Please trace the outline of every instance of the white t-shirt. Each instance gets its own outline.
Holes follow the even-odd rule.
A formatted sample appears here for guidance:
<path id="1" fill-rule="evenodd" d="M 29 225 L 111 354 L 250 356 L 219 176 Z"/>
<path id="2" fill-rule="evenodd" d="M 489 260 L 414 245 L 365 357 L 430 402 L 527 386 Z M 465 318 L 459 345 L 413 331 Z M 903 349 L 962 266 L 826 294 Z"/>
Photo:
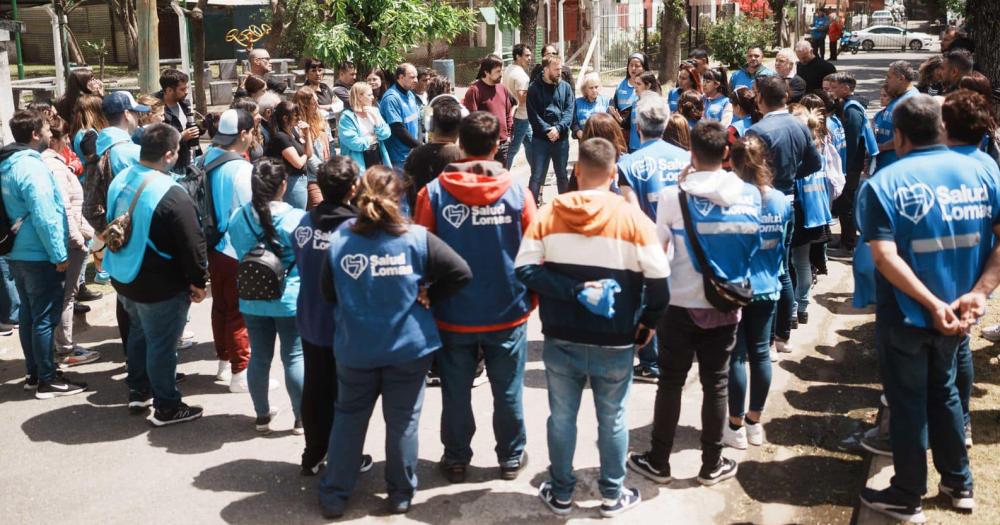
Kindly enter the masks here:
<path id="1" fill-rule="evenodd" d="M 520 65 L 516 64 L 511 64 L 506 70 L 503 75 L 503 85 L 508 91 L 516 97 L 520 91 L 527 91 L 530 80 L 528 75 Z M 523 120 L 528 118 L 526 103 L 518 105 L 514 114 L 514 118 Z"/>
<path id="2" fill-rule="evenodd" d="M 171 109 L 176 114 L 179 121 L 182 129 L 186 129 L 187 125 L 187 117 L 185 113 L 179 103 L 174 105 Z"/>

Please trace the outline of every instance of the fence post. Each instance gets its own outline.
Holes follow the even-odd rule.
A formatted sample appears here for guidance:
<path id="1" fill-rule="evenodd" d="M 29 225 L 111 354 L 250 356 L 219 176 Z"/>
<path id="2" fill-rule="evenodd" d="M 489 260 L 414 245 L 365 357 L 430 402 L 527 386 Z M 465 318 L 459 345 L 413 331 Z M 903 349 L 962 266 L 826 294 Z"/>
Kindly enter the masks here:
<path id="1" fill-rule="evenodd" d="M 601 73 L 603 52 L 601 49 L 600 40 L 600 36 L 602 29 L 603 18 L 601 15 L 600 0 L 593 0 L 594 36 L 594 45 L 596 48 L 596 54 L 594 58 L 594 69 L 599 74 Z"/>
<path id="2" fill-rule="evenodd" d="M 558 14 L 557 18 L 558 22 L 559 54 L 561 59 L 565 60 L 565 39 L 564 8 L 565 0 L 558 0 L 557 8 L 558 10 Z"/>
<path id="3" fill-rule="evenodd" d="M 54 59 L 56 72 L 55 87 L 55 96 L 60 97 L 64 94 L 66 87 L 66 74 L 64 66 L 63 51 L 59 19 L 55 12 L 49 4 L 44 9 L 49 14 L 52 31 Z"/>

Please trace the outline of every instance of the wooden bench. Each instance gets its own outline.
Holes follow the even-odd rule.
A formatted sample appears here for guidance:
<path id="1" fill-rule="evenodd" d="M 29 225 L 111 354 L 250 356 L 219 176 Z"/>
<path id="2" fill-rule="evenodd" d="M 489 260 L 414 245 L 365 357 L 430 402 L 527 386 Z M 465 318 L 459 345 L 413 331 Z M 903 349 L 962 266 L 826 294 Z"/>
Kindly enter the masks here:
<path id="1" fill-rule="evenodd" d="M 21 96 L 23 92 L 28 91 L 32 92 L 32 101 L 36 102 L 43 101 L 55 102 L 55 86 L 50 84 L 41 84 L 37 83 L 33 84 L 22 83 L 12 87 L 13 99 L 15 108 L 21 107 Z"/>

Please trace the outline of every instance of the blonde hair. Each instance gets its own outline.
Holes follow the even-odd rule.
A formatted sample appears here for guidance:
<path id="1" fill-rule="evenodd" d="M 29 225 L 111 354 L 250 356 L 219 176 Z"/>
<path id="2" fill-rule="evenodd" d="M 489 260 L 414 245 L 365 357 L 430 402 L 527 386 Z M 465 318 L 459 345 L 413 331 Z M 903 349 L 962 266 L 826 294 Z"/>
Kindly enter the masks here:
<path id="1" fill-rule="evenodd" d="M 352 87 L 349 94 L 350 109 L 356 112 L 365 110 L 362 104 L 361 97 L 366 94 L 374 94 L 371 86 L 366 83 L 368 82 L 356 82 Z"/>
<path id="2" fill-rule="evenodd" d="M 82 94 L 77 100 L 73 109 L 72 107 L 72 122 L 70 128 L 70 140 L 73 140 L 77 132 L 81 130 L 92 129 L 98 132 L 109 125 L 103 114 L 102 107 L 102 98 L 96 95 Z"/>
<path id="3" fill-rule="evenodd" d="M 801 122 L 807 125 L 811 132 L 815 143 L 818 147 L 824 144 L 828 134 L 828 130 L 826 126 L 826 118 L 822 110 L 818 108 L 809 109 L 800 104 L 791 104 L 788 111 Z"/>
<path id="4" fill-rule="evenodd" d="M 358 181 L 356 204 L 358 210 L 356 222 L 351 227 L 352 231 L 365 235 L 374 235 L 378 229 L 397 236 L 406 232 L 408 220 L 400 208 L 400 199 L 405 188 L 392 169 L 381 165 L 377 165 L 367 169 Z"/>
<path id="5" fill-rule="evenodd" d="M 767 163 L 766 147 L 761 139 L 753 135 L 748 136 L 736 141 L 731 148 L 731 159 L 734 170 L 743 180 L 758 187 L 762 195 L 771 183 L 773 177 Z"/>
<path id="6" fill-rule="evenodd" d="M 313 137 L 321 137 L 325 135 L 327 123 L 318 110 L 318 104 L 316 100 L 316 90 L 309 86 L 303 86 L 296 91 L 293 96 L 293 101 L 297 106 L 301 120 L 308 124 Z"/>
<path id="7" fill-rule="evenodd" d="M 162 100 L 150 95 L 140 95 L 136 101 L 140 104 L 150 106 L 150 111 L 145 114 L 140 114 L 139 119 L 139 124 L 144 126 L 158 121 L 153 120 L 158 115 L 162 117 L 165 110 L 165 106 Z"/>

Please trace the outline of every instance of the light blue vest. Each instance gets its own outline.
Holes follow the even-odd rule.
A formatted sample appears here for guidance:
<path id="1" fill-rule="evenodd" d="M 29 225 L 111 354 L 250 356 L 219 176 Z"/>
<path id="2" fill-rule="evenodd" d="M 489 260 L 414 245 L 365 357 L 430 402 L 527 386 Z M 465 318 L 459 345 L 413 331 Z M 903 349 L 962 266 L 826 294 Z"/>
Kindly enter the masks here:
<path id="1" fill-rule="evenodd" d="M 719 96 L 713 99 L 705 98 L 705 112 L 704 110 L 703 120 L 720 122 L 724 113 L 726 108 L 730 103 L 728 97 L 723 96 Z"/>
<path id="2" fill-rule="evenodd" d="M 643 212 L 652 220 L 656 219 L 656 203 L 661 189 L 677 184 L 679 174 L 690 162 L 690 153 L 659 138 L 645 142 L 638 150 L 621 158 L 618 163 L 619 174 L 626 180 L 635 193 Z"/>
<path id="3" fill-rule="evenodd" d="M 607 112 L 610 102 L 605 96 L 599 95 L 594 102 L 590 102 L 584 97 L 578 97 L 575 102 L 575 107 L 574 118 L 579 128 L 583 129 L 590 116 L 595 113 L 602 113 Z"/>
<path id="4" fill-rule="evenodd" d="M 744 183 L 742 192 L 737 202 L 731 206 L 724 208 L 705 198 L 687 195 L 690 216 L 694 223 L 695 233 L 704 252 L 717 277 L 728 282 L 736 283 L 748 281 L 751 274 L 751 261 L 761 246 L 760 222 L 761 197 L 759 189 L 749 184 Z M 694 268 L 698 273 L 703 273 L 685 229 L 681 228 L 675 235 L 682 235 Z"/>
<path id="5" fill-rule="evenodd" d="M 805 228 L 816 228 L 832 223 L 829 183 L 824 166 L 821 170 L 806 177 L 795 180 L 796 188 L 795 197 L 799 202 L 803 210 Z"/>
<path id="6" fill-rule="evenodd" d="M 762 200 L 760 218 L 760 231 L 761 243 L 760 248 L 752 258 L 750 263 L 751 269 L 750 282 L 755 296 L 772 294 L 781 290 L 780 277 L 784 270 L 784 261 L 785 251 L 784 240 L 786 229 L 792 217 L 792 207 L 788 196 L 773 188 L 768 188 Z"/>
<path id="7" fill-rule="evenodd" d="M 894 134 L 893 117 L 893 112 L 896 106 L 901 102 L 920 93 L 915 88 L 911 87 L 910 89 L 894 99 L 882 110 L 878 112 L 874 118 L 874 134 L 878 144 L 883 144 L 888 142 L 892 142 Z M 877 153 L 876 172 L 894 163 L 899 158 L 894 150 L 890 150 Z"/>
<path id="8" fill-rule="evenodd" d="M 351 368 L 370 369 L 415 360 L 436 351 L 442 345 L 432 312 L 416 302 L 419 286 L 424 281 L 427 262 L 427 231 L 422 227 L 411 224 L 405 234 L 396 236 L 381 231 L 370 237 L 358 234 L 345 227 L 334 232 L 330 239 L 329 261 L 337 297 L 334 313 L 337 327 L 334 338 L 335 357 L 338 363 Z"/>
<path id="9" fill-rule="evenodd" d="M 751 117 L 749 115 L 740 119 L 734 119 L 731 125 L 736 132 L 738 137 L 744 137 L 746 132 L 752 125 Z"/>
<path id="10" fill-rule="evenodd" d="M 826 120 L 828 130 L 831 136 L 832 142 L 841 160 L 841 170 L 846 173 L 847 165 L 847 161 L 846 136 L 844 128 L 839 118 L 834 115 L 830 115 Z"/>
<path id="11" fill-rule="evenodd" d="M 951 151 L 942 145 L 910 152 L 869 181 L 879 203 L 869 202 L 867 206 L 880 205 L 888 215 L 899 254 L 934 295 L 949 304 L 972 288 L 981 274 L 992 247 L 992 225 L 1000 210 L 1000 197 L 996 181 L 976 160 Z M 930 315 L 919 303 L 898 289 L 893 288 L 894 295 L 907 324 L 925 328 L 934 327 Z"/>
<path id="12" fill-rule="evenodd" d="M 170 188 L 178 185 L 170 175 L 136 164 L 122 172 L 112 180 L 108 190 L 107 219 L 109 223 L 115 218 L 126 213 L 136 192 L 146 176 L 150 176 L 151 180 L 141 194 L 131 217 L 131 234 L 127 243 L 117 253 L 107 250 L 104 261 L 104 268 L 114 280 L 124 284 L 130 283 L 139 275 L 147 246 L 166 259 L 171 259 L 170 255 L 158 250 L 149 239 L 150 227 L 156 207 Z"/>

